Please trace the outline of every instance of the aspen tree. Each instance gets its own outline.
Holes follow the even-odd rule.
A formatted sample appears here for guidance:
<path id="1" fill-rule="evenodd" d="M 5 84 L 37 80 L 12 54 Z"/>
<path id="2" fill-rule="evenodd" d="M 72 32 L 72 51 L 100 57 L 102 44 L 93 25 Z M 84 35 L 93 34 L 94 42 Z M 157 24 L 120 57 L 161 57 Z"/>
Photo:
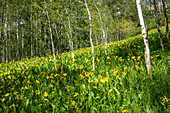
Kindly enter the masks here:
<path id="1" fill-rule="evenodd" d="M 148 36 L 147 36 L 144 22 L 143 18 L 142 13 L 141 7 L 140 0 L 136 0 L 137 7 L 138 11 L 139 18 L 141 27 L 142 35 L 144 42 L 145 56 L 145 60 L 148 73 L 149 74 L 151 74 L 152 73 L 150 59 L 150 52 L 149 47 Z"/>
<path id="2" fill-rule="evenodd" d="M 107 55 L 107 42 L 106 31 L 105 33 L 106 29 L 105 31 L 105 25 L 102 20 L 102 18 L 100 14 L 100 10 L 98 9 L 97 5 L 95 5 L 96 9 L 97 9 L 100 20 L 102 28 L 103 35 L 103 39 L 102 37 L 104 43 L 105 51 L 105 55 Z"/>
<path id="3" fill-rule="evenodd" d="M 56 70 L 57 70 L 56 64 L 56 60 L 55 51 L 53 39 L 52 34 L 51 24 L 50 26 L 51 23 L 49 17 L 47 9 L 46 11 L 47 17 L 49 25 L 50 33 L 51 42 L 52 46 L 52 50 L 54 58 L 55 71 Z"/>
<path id="4" fill-rule="evenodd" d="M 94 53 L 94 49 L 92 39 L 92 21 L 90 12 L 87 4 L 86 0 L 85 1 L 85 5 L 88 12 L 90 24 L 90 40 L 92 49 L 93 63 L 93 70 L 95 70 L 95 62 Z"/>

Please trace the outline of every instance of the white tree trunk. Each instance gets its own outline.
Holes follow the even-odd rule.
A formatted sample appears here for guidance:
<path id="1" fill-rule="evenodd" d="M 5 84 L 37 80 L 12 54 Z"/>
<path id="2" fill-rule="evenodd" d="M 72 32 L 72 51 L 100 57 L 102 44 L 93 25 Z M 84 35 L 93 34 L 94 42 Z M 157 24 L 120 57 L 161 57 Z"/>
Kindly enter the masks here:
<path id="1" fill-rule="evenodd" d="M 35 37 L 36 43 L 35 47 L 36 45 L 36 56 L 38 56 L 38 37 L 37 39 L 38 33 L 38 26 L 37 28 L 38 24 L 38 21 L 37 23 L 38 19 L 37 21 L 36 19 L 35 29 L 36 27 L 36 36 Z M 36 18 L 37 19 L 37 15 Z"/>
<path id="2" fill-rule="evenodd" d="M 59 51 L 60 57 L 60 62 L 62 73 L 63 71 L 62 58 L 61 52 L 61 48 L 62 40 L 60 40 L 59 35 L 58 33 L 56 24 L 55 23 L 55 28 L 56 34 L 58 38 Z"/>
<path id="3" fill-rule="evenodd" d="M 52 34 L 51 24 L 49 18 L 48 12 L 46 11 L 48 22 L 49 23 L 50 35 L 52 45 L 52 49 L 54 58 L 55 69 L 57 72 L 56 61 L 55 51 L 54 44 Z"/>
<path id="4" fill-rule="evenodd" d="M 32 23 L 32 13 L 30 18 L 31 26 L 31 57 L 35 56 L 34 55 L 33 50 L 33 36 Z"/>
<path id="5" fill-rule="evenodd" d="M 105 29 L 105 25 L 102 20 L 100 13 L 100 11 L 97 6 L 98 5 L 95 5 L 96 9 L 97 9 L 100 20 L 102 28 L 103 35 L 103 39 L 102 37 L 104 43 L 105 51 L 105 55 L 107 55 L 107 42 Z"/>
<path id="6" fill-rule="evenodd" d="M 24 30 L 22 25 L 22 58 L 24 58 Z"/>
<path id="7" fill-rule="evenodd" d="M 94 53 L 94 49 L 92 39 L 92 21 L 90 13 L 86 0 L 85 1 L 85 5 L 87 9 L 89 17 L 90 25 L 90 40 L 92 49 L 93 63 L 93 70 L 95 70 L 95 62 Z"/>
<path id="8" fill-rule="evenodd" d="M 42 46 L 41 48 L 41 43 L 39 43 L 39 54 L 41 57 L 42 53 L 42 48 L 41 50 Z M 40 25 L 39 28 L 39 36 L 40 42 L 42 42 L 41 37 L 41 27 Z M 40 19 L 39 23 L 41 26 L 41 21 Z"/>
<path id="9" fill-rule="evenodd" d="M 19 48 L 20 50 L 19 45 L 19 25 L 18 27 L 19 21 L 17 16 L 17 54 L 18 60 L 20 60 L 19 53 Z M 17 15 L 19 15 L 18 12 L 18 8 L 17 11 Z"/>
<path id="10" fill-rule="evenodd" d="M 68 37 L 69 43 L 72 53 L 73 63 L 74 61 L 74 53 L 73 46 L 73 42 L 71 42 L 70 37 L 71 36 L 72 39 L 71 27 L 70 26 L 70 21 L 68 21 L 69 24 L 70 35 L 69 34 L 68 32 L 66 32 Z M 65 27 L 66 29 L 66 26 Z"/>
<path id="11" fill-rule="evenodd" d="M 69 36 L 68 36 L 71 49 L 72 53 L 73 61 L 74 63 L 74 53 L 73 46 L 73 42 L 71 42 Z M 71 30 L 70 21 L 69 22 L 69 29 L 71 38 L 72 40 L 72 34 Z"/>
<path id="12" fill-rule="evenodd" d="M 6 55 L 5 58 L 6 60 L 6 64 L 8 61 L 8 45 L 7 32 L 7 23 L 8 25 L 7 18 L 7 13 L 9 12 L 6 12 L 5 22 L 4 27 L 4 32 L 5 42 L 6 44 L 5 45 L 5 49 L 6 53 L 5 51 Z"/>
<path id="13" fill-rule="evenodd" d="M 17 20 L 17 54 L 18 60 L 20 60 L 19 55 L 19 34 L 18 31 L 19 33 L 18 26 L 18 18 Z"/>
<path id="14" fill-rule="evenodd" d="M 12 45 L 11 41 L 11 33 L 10 35 L 11 31 L 10 33 L 11 29 L 11 27 L 10 23 L 11 25 L 10 21 L 11 19 L 9 15 L 9 21 L 8 25 L 9 29 L 8 34 L 9 38 L 7 39 L 9 39 L 9 43 L 10 43 L 8 47 L 9 54 L 8 55 L 8 60 L 12 60 L 11 55 L 11 48 L 14 48 L 10 46 Z"/>
<path id="15" fill-rule="evenodd" d="M 150 59 L 150 53 L 149 46 L 148 37 L 147 36 L 145 27 L 143 18 L 142 13 L 140 2 L 140 0 L 136 0 L 136 1 L 138 12 L 140 22 L 142 33 L 143 38 L 144 42 L 145 53 L 145 57 L 146 65 L 148 73 L 152 74 L 150 73 L 152 73 Z"/>

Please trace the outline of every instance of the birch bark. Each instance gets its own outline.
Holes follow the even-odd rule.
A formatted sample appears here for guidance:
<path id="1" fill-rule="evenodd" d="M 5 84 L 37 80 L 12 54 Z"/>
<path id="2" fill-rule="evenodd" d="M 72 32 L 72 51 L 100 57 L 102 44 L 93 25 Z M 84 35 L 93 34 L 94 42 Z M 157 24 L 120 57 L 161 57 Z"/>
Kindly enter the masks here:
<path id="1" fill-rule="evenodd" d="M 70 21 L 68 20 L 69 27 L 70 35 L 69 34 L 67 31 L 66 33 L 68 37 L 69 43 L 72 53 L 73 63 L 74 61 L 74 53 L 73 46 L 73 42 L 71 42 L 72 36 L 71 30 Z M 65 27 L 66 29 L 66 24 Z M 71 40 L 70 38 L 71 36 Z"/>
<path id="2" fill-rule="evenodd" d="M 107 55 L 107 44 L 106 31 L 105 33 L 106 29 L 105 31 L 105 25 L 102 20 L 102 18 L 100 14 L 100 10 L 98 9 L 97 5 L 95 5 L 96 9 L 97 9 L 100 20 L 102 28 L 103 35 L 103 39 L 105 50 L 105 55 Z"/>
<path id="3" fill-rule="evenodd" d="M 6 62 L 7 64 L 8 58 L 8 45 L 7 32 L 7 26 L 8 22 L 7 21 L 7 16 L 8 12 L 6 11 L 5 19 L 4 30 L 5 44 L 5 50 L 6 56 L 4 53 Z M 8 4 L 7 3 L 7 5 L 8 5 Z M 7 7 L 8 9 L 8 6 Z M 7 10 L 7 9 L 6 8 L 6 10 Z"/>
<path id="4" fill-rule="evenodd" d="M 85 5 L 88 12 L 90 24 L 90 40 L 92 49 L 93 63 L 93 70 L 95 70 L 95 63 L 94 50 L 92 39 L 92 21 L 90 13 L 86 0 L 85 1 Z"/>
<path id="5" fill-rule="evenodd" d="M 33 50 L 33 45 L 34 47 L 33 42 L 34 44 L 33 39 L 33 32 L 32 27 L 33 29 L 32 24 L 32 12 L 31 15 L 30 19 L 31 25 L 31 57 L 35 56 L 34 55 Z M 31 5 L 31 7 L 32 7 L 32 6 Z"/>
<path id="6" fill-rule="evenodd" d="M 54 45 L 52 34 L 51 23 L 49 19 L 48 11 L 46 11 L 48 22 L 49 23 L 50 35 L 52 46 L 52 48 L 54 59 L 55 70 L 57 71 L 56 62 L 55 50 Z"/>
<path id="7" fill-rule="evenodd" d="M 150 73 L 152 73 L 150 59 L 150 53 L 149 46 L 148 37 L 147 36 L 145 27 L 143 18 L 142 13 L 141 7 L 140 0 L 136 0 L 137 7 L 138 11 L 139 18 L 141 27 L 142 35 L 144 41 L 145 55 L 145 60 L 148 73 L 152 74 Z"/>

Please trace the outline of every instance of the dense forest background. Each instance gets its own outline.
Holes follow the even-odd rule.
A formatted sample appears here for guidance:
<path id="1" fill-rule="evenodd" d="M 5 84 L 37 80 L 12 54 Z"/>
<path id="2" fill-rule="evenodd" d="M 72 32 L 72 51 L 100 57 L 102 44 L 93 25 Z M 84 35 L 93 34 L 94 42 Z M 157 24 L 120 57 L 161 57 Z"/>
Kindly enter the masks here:
<path id="1" fill-rule="evenodd" d="M 65 51 L 75 50 L 81 48 L 90 47 L 90 39 L 89 34 L 90 22 L 92 25 L 92 40 L 95 47 L 101 44 L 122 40 L 135 35 L 141 33 L 141 29 L 138 14 L 135 0 L 87 0 L 87 4 L 85 4 L 84 0 L 20 0 L 0 0 L 0 62 L 4 63 L 13 60 L 20 60 L 24 58 L 30 58 L 36 56 L 45 56 L 48 54 L 52 55 L 54 53 L 56 54 L 60 52 L 61 53 Z M 147 30 L 152 29 L 156 27 L 155 15 L 158 14 L 161 25 L 165 25 L 165 19 L 162 1 L 154 0 L 143 0 L 141 3 L 144 18 Z M 170 19 L 170 6 L 169 8 L 170 1 L 166 0 L 165 3 L 166 9 L 166 13 Z M 86 5 L 88 5 L 89 10 L 91 15 L 91 22 L 89 21 L 89 17 Z M 153 1 L 157 1 L 155 5 Z M 157 9 L 155 14 L 155 8 Z"/>

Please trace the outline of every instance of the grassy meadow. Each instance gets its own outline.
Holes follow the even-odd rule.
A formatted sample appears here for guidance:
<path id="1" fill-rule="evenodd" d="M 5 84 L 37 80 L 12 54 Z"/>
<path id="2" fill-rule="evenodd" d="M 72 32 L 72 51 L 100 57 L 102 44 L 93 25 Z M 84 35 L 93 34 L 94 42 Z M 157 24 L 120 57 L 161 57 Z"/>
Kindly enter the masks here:
<path id="1" fill-rule="evenodd" d="M 166 113 L 170 112 L 170 48 L 167 41 L 165 27 L 162 27 L 163 38 L 165 49 L 161 50 L 160 41 L 156 28 L 148 32 L 152 68 L 153 74 L 148 74 L 145 66 L 144 49 L 143 40 L 141 34 L 129 38 L 125 40 L 108 43 L 107 56 L 105 54 L 103 45 L 99 45 L 98 49 L 95 45 L 95 71 L 92 70 L 92 59 L 91 48 L 83 48 L 74 51 L 75 55 L 75 61 L 73 64 L 71 52 L 66 52 L 62 53 L 63 64 L 64 72 L 61 72 L 60 65 L 60 57 L 57 53 L 57 71 L 54 69 L 53 56 L 48 55 L 48 57 L 36 57 L 29 59 L 23 59 L 20 61 L 12 61 L 6 64 L 0 64 L 0 112 L 17 112 L 26 113 L 24 112 L 37 113 L 42 112 L 46 113 L 50 112 L 61 113 L 59 112 L 68 113 L 76 112 L 79 113 L 99 113 L 97 112 L 106 113 L 145 113 L 143 112 L 152 113 Z"/>

